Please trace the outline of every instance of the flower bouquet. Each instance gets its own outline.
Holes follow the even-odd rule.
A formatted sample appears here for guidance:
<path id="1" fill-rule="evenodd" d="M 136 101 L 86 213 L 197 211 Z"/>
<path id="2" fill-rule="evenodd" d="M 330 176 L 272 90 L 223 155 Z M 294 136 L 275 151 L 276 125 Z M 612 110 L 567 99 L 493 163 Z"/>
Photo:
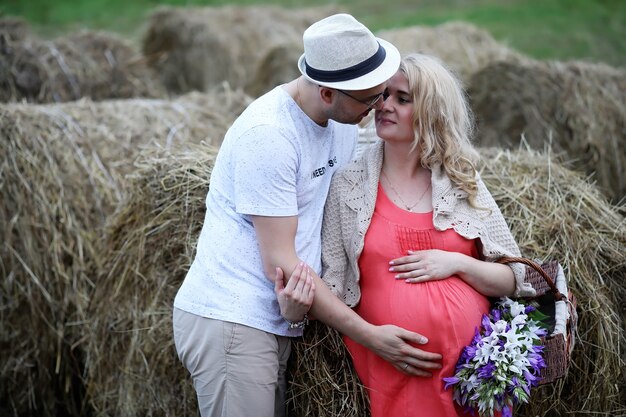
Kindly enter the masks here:
<path id="1" fill-rule="evenodd" d="M 478 328 L 471 344 L 465 347 L 457 363 L 454 376 L 445 378 L 445 389 L 453 387 L 453 397 L 456 402 L 472 413 L 477 409 L 480 416 L 493 416 L 495 411 L 502 411 L 503 416 L 511 415 L 512 405 L 527 403 L 530 395 L 530 389 L 538 384 L 540 370 L 546 366 L 542 355 L 543 347 L 540 343 L 540 338 L 548 333 L 543 322 L 546 316 L 531 305 L 526 305 L 503 296 L 488 315 L 483 315 L 480 332 Z"/>

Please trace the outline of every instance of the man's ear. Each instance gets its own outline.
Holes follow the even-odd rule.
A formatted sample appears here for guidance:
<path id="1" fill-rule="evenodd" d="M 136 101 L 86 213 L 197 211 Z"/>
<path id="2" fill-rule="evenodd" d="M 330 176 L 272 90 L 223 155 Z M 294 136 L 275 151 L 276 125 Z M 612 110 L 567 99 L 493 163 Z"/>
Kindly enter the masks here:
<path id="1" fill-rule="evenodd" d="M 334 89 L 326 87 L 321 86 L 319 90 L 320 97 L 323 102 L 327 104 L 331 104 L 333 100 L 334 95 L 337 93 Z"/>

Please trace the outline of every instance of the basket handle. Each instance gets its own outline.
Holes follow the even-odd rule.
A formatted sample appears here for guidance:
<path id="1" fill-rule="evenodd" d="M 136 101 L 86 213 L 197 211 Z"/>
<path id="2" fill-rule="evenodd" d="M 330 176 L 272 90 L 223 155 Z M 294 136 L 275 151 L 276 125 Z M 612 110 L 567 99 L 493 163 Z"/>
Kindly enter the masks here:
<path id="1" fill-rule="evenodd" d="M 552 279 L 544 270 L 539 264 L 529 259 L 521 257 L 502 257 L 496 260 L 497 263 L 507 264 L 512 263 L 522 263 L 535 269 L 545 280 L 549 286 L 553 294 L 556 301 L 567 301 L 566 296 L 561 293 L 556 286 Z"/>

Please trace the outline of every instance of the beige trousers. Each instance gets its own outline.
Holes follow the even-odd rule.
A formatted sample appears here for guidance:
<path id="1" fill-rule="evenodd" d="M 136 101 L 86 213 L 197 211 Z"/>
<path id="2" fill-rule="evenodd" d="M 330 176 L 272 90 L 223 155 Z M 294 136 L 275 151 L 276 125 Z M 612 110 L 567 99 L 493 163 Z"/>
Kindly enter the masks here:
<path id="1" fill-rule="evenodd" d="M 198 399 L 198 404 L 202 417 L 285 417 L 286 366 L 291 349 L 290 338 L 272 334 L 239 324 L 205 318 L 174 308 L 173 319 L 174 339 L 179 358 L 191 375 Z"/>

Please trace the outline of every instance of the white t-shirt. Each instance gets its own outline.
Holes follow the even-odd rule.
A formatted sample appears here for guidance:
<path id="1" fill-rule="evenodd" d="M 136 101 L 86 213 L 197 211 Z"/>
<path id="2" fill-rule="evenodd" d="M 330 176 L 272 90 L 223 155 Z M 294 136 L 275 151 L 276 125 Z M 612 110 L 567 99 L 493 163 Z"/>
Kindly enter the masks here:
<path id="1" fill-rule="evenodd" d="M 272 282 L 265 276 L 255 232 L 250 215 L 273 216 L 299 216 L 295 242 L 296 254 L 319 274 L 321 270 L 321 226 L 324 205 L 333 173 L 352 158 L 358 134 L 358 127 L 329 121 L 328 127 L 321 127 L 305 115 L 283 88 L 279 86 L 253 102 L 234 123 L 225 136 L 214 166 L 206 201 L 207 211 L 199 239 L 196 256 L 184 281 L 175 298 L 174 307 L 198 315 L 242 324 L 275 334 L 287 336 L 299 336 L 302 332 L 298 329 L 288 329 L 288 323 L 281 317 Z"/>

